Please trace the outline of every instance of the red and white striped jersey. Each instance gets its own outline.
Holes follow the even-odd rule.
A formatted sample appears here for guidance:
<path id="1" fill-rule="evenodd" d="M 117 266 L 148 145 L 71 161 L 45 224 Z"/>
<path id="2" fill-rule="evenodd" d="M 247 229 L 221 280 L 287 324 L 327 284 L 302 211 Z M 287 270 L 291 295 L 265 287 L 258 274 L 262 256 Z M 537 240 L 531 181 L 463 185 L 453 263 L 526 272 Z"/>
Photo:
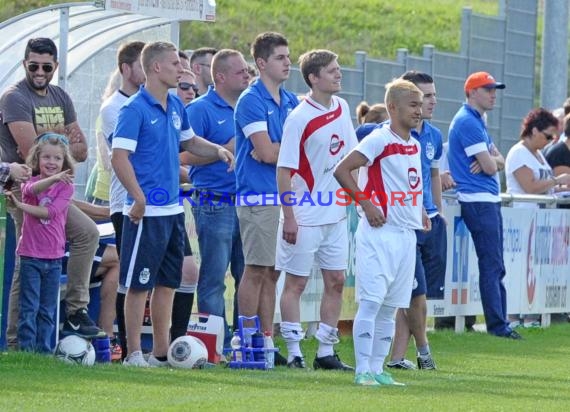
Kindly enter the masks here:
<path id="1" fill-rule="evenodd" d="M 388 124 L 382 127 L 376 129 L 358 144 L 355 150 L 363 154 L 368 160 L 368 164 L 359 171 L 359 187 L 385 215 L 387 224 L 410 229 L 422 229 L 423 184 L 421 170 L 420 143 L 412 137 L 406 141 L 393 132 Z"/>
<path id="2" fill-rule="evenodd" d="M 347 101 L 333 95 L 331 107 L 327 108 L 307 96 L 286 118 L 277 167 L 291 168 L 292 190 L 295 194 L 294 214 L 299 225 L 312 226 L 336 223 L 346 217 L 346 206 L 337 204 L 337 191 L 341 188 L 333 175 L 336 166 L 358 143 L 354 130 Z"/>

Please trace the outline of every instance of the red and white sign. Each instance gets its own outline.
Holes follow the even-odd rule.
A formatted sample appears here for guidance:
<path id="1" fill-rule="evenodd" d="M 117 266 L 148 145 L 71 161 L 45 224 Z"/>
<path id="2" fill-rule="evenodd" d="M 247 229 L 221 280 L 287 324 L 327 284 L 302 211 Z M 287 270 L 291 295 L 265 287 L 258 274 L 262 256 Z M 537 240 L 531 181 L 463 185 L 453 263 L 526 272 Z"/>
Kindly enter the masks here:
<path id="1" fill-rule="evenodd" d="M 188 325 L 187 334 L 200 339 L 205 344 L 208 351 L 208 362 L 215 363 L 219 363 L 220 360 L 223 353 L 224 331 L 224 325 L 223 318 L 219 316 L 199 313 L 192 314 Z"/>

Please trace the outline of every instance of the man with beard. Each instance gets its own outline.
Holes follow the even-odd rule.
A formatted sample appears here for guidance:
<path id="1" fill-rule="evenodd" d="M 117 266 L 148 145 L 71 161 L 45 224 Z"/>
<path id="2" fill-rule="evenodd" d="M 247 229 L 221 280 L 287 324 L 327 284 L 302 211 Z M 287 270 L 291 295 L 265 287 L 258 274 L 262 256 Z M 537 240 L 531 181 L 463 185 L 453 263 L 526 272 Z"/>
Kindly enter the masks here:
<path id="1" fill-rule="evenodd" d="M 0 99 L 0 156 L 4 162 L 24 163 L 29 150 L 37 136 L 46 131 L 65 135 L 69 139 L 70 152 L 75 161 L 82 162 L 87 158 L 87 145 L 85 136 L 80 128 L 71 98 L 64 90 L 50 83 L 58 66 L 57 57 L 57 49 L 53 41 L 47 38 L 33 38 L 28 41 L 23 62 L 26 77 L 7 89 Z M 98 246 L 99 235 L 95 223 L 75 206 L 70 204 L 66 224 L 66 236 L 70 244 L 70 256 L 68 264 L 68 281 L 66 297 L 67 319 L 63 328 L 64 333 L 90 338 L 105 335 L 87 315 L 87 306 L 89 302 L 89 281 L 92 261 Z M 9 302 L 7 337 L 8 346 L 15 349 L 17 342 L 17 325 L 20 287 L 19 276 L 19 260 L 16 261 Z M 8 202 L 8 210 L 15 222 L 17 239 L 20 235 L 23 218 L 21 211 Z M 11 189 L 16 198 L 21 199 L 21 192 L 17 185 Z"/>

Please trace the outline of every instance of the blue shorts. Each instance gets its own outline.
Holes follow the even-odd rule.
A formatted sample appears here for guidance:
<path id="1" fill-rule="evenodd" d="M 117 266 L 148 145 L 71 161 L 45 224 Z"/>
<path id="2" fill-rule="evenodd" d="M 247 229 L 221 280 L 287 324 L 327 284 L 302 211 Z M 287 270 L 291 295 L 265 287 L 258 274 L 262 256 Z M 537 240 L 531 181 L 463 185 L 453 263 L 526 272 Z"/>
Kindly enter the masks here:
<path id="1" fill-rule="evenodd" d="M 416 231 L 417 238 L 416 259 L 415 275 L 411 298 L 422 295 L 427 295 L 428 298 L 439 299 L 443 299 L 445 279 L 447 246 L 446 225 L 442 217 L 438 214 L 430 219 L 432 228 L 429 232 L 424 232 L 420 230 Z"/>
<path id="2" fill-rule="evenodd" d="M 141 290 L 151 290 L 157 285 L 175 289 L 180 286 L 184 254 L 186 233 L 184 223 L 184 213 L 168 216 L 157 216 L 145 217 L 137 224 L 132 223 L 128 218 L 123 220 L 123 227 L 120 266 L 120 284 L 125 287 Z"/>

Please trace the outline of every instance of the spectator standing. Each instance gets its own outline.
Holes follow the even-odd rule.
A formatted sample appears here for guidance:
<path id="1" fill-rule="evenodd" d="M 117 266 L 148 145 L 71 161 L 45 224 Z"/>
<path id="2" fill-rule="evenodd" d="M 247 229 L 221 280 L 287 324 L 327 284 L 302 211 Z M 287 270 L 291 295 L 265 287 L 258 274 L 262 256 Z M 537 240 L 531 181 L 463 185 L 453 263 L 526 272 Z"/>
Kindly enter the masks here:
<path id="1" fill-rule="evenodd" d="M 168 92 L 169 88 L 175 87 L 183 71 L 175 45 L 164 42 L 155 42 L 146 45 L 140 55 L 146 79 L 145 84 L 121 109 L 114 134 L 112 146 L 112 164 L 117 176 L 127 191 L 124 209 L 123 236 L 120 266 L 120 283 L 128 289 L 125 301 L 125 316 L 128 355 L 123 363 L 129 367 L 167 366 L 166 354 L 169 346 L 170 324 L 174 291 L 180 284 L 184 254 L 185 236 L 183 207 L 179 205 L 179 146 L 201 156 L 213 156 L 217 154 L 221 159 L 233 165 L 233 155 L 225 149 L 194 135 L 181 101 Z M 153 350 L 147 363 L 142 354 L 140 337 L 146 297 L 151 289 L 151 316 L 153 332 Z"/>
<path id="2" fill-rule="evenodd" d="M 56 306 L 58 305 L 59 281 L 62 271 L 62 258 L 65 252 L 65 226 L 67 212 L 73 195 L 73 162 L 69 153 L 69 142 L 65 136 L 48 132 L 38 136 L 29 151 L 27 162 L 34 176 L 22 185 L 22 202 L 10 192 L 7 193 L 15 207 L 23 211 L 23 222 L 16 252 L 21 258 L 20 275 L 20 306 L 18 328 L 18 343 L 21 350 L 52 354 L 54 348 L 52 337 L 56 327 Z"/>
<path id="3" fill-rule="evenodd" d="M 64 90 L 50 83 L 58 66 L 57 55 L 57 48 L 52 40 L 47 38 L 32 38 L 27 42 L 23 63 L 25 78 L 7 89 L 0 98 L 0 111 L 2 118 L 0 125 L 0 157 L 3 161 L 23 163 L 36 137 L 42 133 L 50 131 L 68 137 L 70 154 L 76 162 L 83 162 L 87 156 L 87 146 L 85 137 L 77 121 L 76 113 L 70 97 Z M 89 300 L 89 283 L 91 263 L 98 246 L 99 235 L 95 223 L 75 206 L 69 205 L 66 222 L 66 237 L 70 244 L 70 256 L 68 264 L 68 281 L 65 299 L 67 317 L 63 327 L 63 333 L 75 334 L 88 338 L 104 336 L 104 332 L 89 318 L 87 311 Z M 13 348 L 17 347 L 17 327 L 20 287 L 19 275 L 20 261 L 16 260 L 10 293 L 7 329 L 7 342 L 9 347 Z M 22 211 L 9 202 L 7 208 L 15 223 L 16 237 L 20 238 L 23 219 Z M 11 192 L 17 200 L 21 200 L 21 193 L 19 187 L 14 187 Z"/>
<path id="4" fill-rule="evenodd" d="M 198 285 L 198 311 L 223 316 L 225 323 L 226 348 L 232 336 L 225 315 L 225 306 L 224 297 L 226 272 L 229 265 L 235 282 L 235 303 L 244 267 L 244 262 L 239 223 L 235 209 L 236 177 L 233 171 L 228 172 L 226 164 L 216 158 L 204 159 L 189 154 L 190 171 L 189 176 L 195 189 L 193 193 L 194 204 L 192 208 L 198 237 L 201 261 Z M 186 108 L 191 123 L 195 133 L 214 143 L 221 145 L 233 153 L 235 145 L 234 109 L 240 94 L 249 86 L 249 76 L 247 63 L 239 51 L 227 49 L 222 49 L 215 54 L 212 60 L 212 75 L 214 86 Z M 237 304 L 234 307 L 234 315 L 238 313 Z"/>
<path id="5" fill-rule="evenodd" d="M 198 90 L 196 93 L 196 98 L 206 93 L 209 86 L 213 83 L 211 71 L 212 60 L 217 51 L 217 49 L 209 47 L 202 47 L 193 51 L 190 57 L 190 68 L 196 77 L 196 83 L 198 86 Z"/>
<path id="6" fill-rule="evenodd" d="M 478 259 L 480 294 L 488 333 L 511 339 L 521 339 L 520 335 L 509 327 L 507 316 L 506 299 L 506 291 L 503 281 L 506 272 L 503 257 L 503 226 L 500 201 L 498 172 L 504 168 L 504 159 L 493 143 L 488 133 L 483 115 L 493 109 L 496 101 L 496 90 L 506 88 L 503 83 L 497 82 L 488 72 L 477 72 L 470 75 L 463 86 L 467 100 L 455 115 L 450 125 L 449 134 L 449 150 L 448 157 L 451 174 L 456 181 L 458 198 L 461 210 L 461 216 L 471 234 Z"/>
<path id="7" fill-rule="evenodd" d="M 117 64 L 120 75 L 120 86 L 102 103 L 99 114 L 101 121 L 101 133 L 107 144 L 107 151 L 110 162 L 111 159 L 111 143 L 119 111 L 128 99 L 138 91 L 140 86 L 144 83 L 145 77 L 140 58 L 145 43 L 140 41 L 133 41 L 120 45 L 117 54 Z M 121 257 L 121 246 L 123 222 L 123 207 L 126 196 L 126 191 L 115 172 L 111 170 L 109 197 L 110 217 L 115 233 L 117 255 Z M 116 304 L 116 311 L 118 338 L 123 359 L 127 356 L 124 310 L 126 289 L 119 284 L 117 291 Z"/>
<path id="8" fill-rule="evenodd" d="M 183 73 L 178 82 L 177 89 L 177 96 L 181 99 L 185 106 L 187 105 L 195 98 L 198 91 L 198 87 L 196 83 L 196 78 L 193 72 L 189 71 L 191 70 L 184 69 Z"/>
<path id="9" fill-rule="evenodd" d="M 276 167 L 285 119 L 298 104 L 298 99 L 294 94 L 286 90 L 282 86 L 289 76 L 291 64 L 287 39 L 279 33 L 267 32 L 257 36 L 252 45 L 252 55 L 259 72 L 259 78 L 248 87 L 239 98 L 235 109 L 237 202 L 239 206 L 237 210 L 245 262 L 245 267 L 238 295 L 239 314 L 246 316 L 258 315 L 264 331 L 273 331 L 273 323 L 276 295 L 276 284 L 280 273 L 274 269 L 279 208 L 276 177 Z M 284 360 L 276 356 L 276 363 L 281 364 Z"/>

